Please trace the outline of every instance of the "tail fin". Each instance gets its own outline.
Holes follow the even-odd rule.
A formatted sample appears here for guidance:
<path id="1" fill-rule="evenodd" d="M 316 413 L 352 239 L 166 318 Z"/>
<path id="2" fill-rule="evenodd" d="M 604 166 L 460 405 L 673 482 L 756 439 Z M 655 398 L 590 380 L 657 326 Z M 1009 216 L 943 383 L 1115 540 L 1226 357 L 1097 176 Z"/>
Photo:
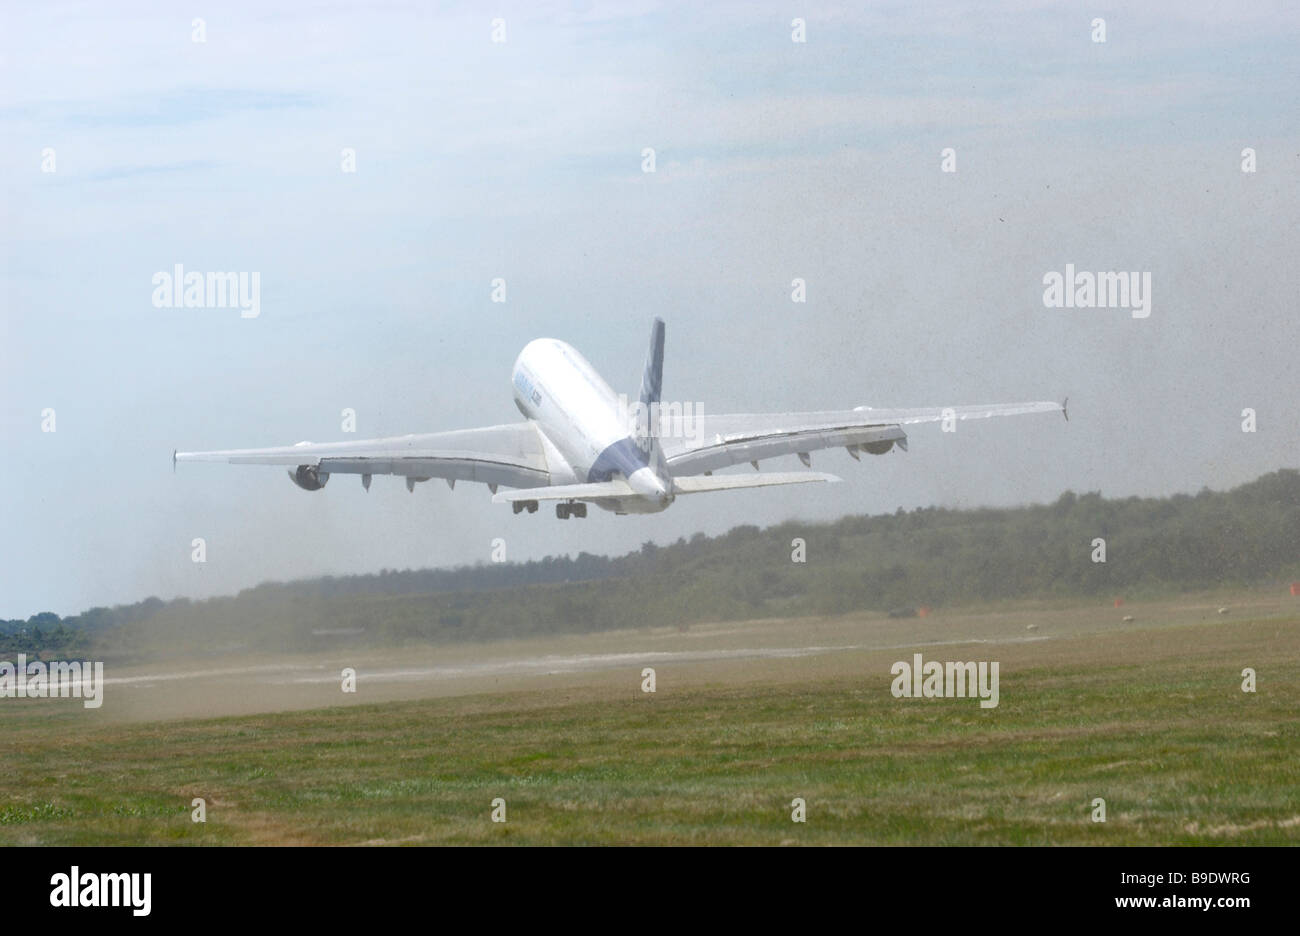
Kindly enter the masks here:
<path id="1" fill-rule="evenodd" d="M 647 454 L 649 463 L 659 477 L 668 477 L 667 466 L 662 454 L 659 442 L 659 423 L 665 336 L 665 325 L 662 319 L 656 317 L 653 322 L 649 349 L 641 383 L 640 399 L 642 419 L 637 419 L 636 444 Z"/>
<path id="2" fill-rule="evenodd" d="M 665 334 L 665 325 L 662 319 L 656 317 L 653 322 L 650 345 L 641 385 L 640 402 L 649 412 L 651 405 L 660 403 L 662 388 L 662 375 Z"/>

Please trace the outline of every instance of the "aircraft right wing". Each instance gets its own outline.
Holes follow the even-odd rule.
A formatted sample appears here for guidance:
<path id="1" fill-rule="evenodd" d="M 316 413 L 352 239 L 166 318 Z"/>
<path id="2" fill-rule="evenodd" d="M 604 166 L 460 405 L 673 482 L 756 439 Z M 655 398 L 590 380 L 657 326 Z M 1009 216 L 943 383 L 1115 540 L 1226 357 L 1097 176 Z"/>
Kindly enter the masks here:
<path id="1" fill-rule="evenodd" d="M 948 417 L 960 420 L 1049 412 L 1066 412 L 1065 403 L 1032 402 L 1024 403 L 973 405 L 903 409 L 880 409 L 860 407 L 849 410 L 791 413 L 713 415 L 697 415 L 691 437 L 671 436 L 661 439 L 667 461 L 674 474 L 697 474 L 745 462 L 791 454 L 806 456 L 813 450 L 845 446 L 856 458 L 858 449 L 886 451 L 893 445 L 906 450 L 905 425 L 940 421 Z"/>

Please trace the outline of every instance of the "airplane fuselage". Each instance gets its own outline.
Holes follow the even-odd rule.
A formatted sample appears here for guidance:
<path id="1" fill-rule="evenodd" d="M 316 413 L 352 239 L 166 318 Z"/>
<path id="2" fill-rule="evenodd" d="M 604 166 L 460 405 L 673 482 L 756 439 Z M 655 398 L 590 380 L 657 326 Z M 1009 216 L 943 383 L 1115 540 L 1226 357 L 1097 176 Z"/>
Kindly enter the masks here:
<path id="1" fill-rule="evenodd" d="M 639 446 L 630 429 L 627 408 L 593 366 L 571 345 L 555 339 L 536 339 L 524 347 L 514 365 L 512 379 L 514 402 L 522 414 L 536 425 L 546 447 L 552 485 L 605 481 L 623 477 L 638 494 L 634 497 L 595 500 L 598 506 L 619 513 L 649 513 L 663 511 L 674 500 L 666 482 L 651 468 L 648 453 Z"/>

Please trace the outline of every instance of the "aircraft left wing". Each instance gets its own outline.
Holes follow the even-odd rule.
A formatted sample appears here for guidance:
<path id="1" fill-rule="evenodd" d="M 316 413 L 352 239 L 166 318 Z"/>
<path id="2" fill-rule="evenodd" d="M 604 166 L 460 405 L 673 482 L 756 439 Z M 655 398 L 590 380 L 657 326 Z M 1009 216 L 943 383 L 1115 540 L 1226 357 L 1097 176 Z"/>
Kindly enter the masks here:
<path id="1" fill-rule="evenodd" d="M 266 448 L 173 453 L 173 462 L 217 461 L 238 464 L 279 465 L 306 469 L 305 478 L 295 477 L 300 486 L 323 484 L 330 474 L 359 474 L 368 487 L 369 475 L 382 474 L 405 476 L 409 487 L 415 482 L 441 477 L 451 482 L 462 480 L 512 487 L 538 487 L 550 484 L 550 474 L 541 435 L 532 421 L 466 430 L 342 442 L 320 443 L 302 442 L 295 445 Z"/>
<path id="2" fill-rule="evenodd" d="M 696 474 L 745 462 L 798 453 L 806 462 L 810 451 L 844 446 L 856 459 L 858 450 L 883 452 L 896 445 L 906 451 L 907 439 L 903 426 L 952 418 L 964 420 L 1048 412 L 1067 413 L 1065 402 L 1030 402 L 902 409 L 877 409 L 863 406 L 848 410 L 795 413 L 698 415 L 689 435 L 678 433 L 663 437 L 662 443 L 668 464 L 674 474 Z"/>

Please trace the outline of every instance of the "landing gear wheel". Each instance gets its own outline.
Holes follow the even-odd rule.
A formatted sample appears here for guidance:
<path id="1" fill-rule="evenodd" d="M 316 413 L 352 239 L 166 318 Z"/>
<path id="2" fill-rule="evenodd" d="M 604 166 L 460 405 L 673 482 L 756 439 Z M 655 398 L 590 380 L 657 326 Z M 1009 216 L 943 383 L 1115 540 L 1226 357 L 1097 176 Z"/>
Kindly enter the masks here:
<path id="1" fill-rule="evenodd" d="M 587 504 L 583 503 L 574 503 L 570 508 L 572 516 L 580 518 L 586 518 L 587 514 Z"/>
<path id="2" fill-rule="evenodd" d="M 563 503 L 557 504 L 555 509 L 557 518 L 565 520 L 569 519 L 570 515 L 570 505 Z"/>

